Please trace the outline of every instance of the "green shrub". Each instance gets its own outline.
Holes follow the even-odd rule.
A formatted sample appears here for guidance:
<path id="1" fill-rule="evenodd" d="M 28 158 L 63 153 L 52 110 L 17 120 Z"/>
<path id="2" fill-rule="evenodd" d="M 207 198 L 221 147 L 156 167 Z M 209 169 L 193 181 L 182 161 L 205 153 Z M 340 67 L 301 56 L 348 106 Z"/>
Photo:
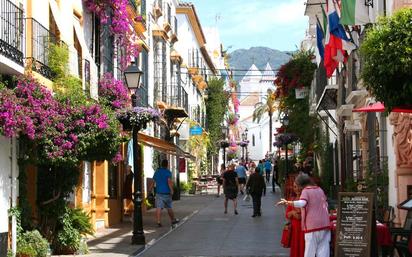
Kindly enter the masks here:
<path id="1" fill-rule="evenodd" d="M 364 41 L 360 48 L 364 63 L 362 73 L 362 77 L 367 88 L 374 95 L 377 100 L 384 102 L 388 112 L 395 106 L 411 105 L 412 103 L 410 95 L 412 94 L 412 50 L 411 46 L 412 38 L 412 9 L 406 8 L 398 11 L 389 17 L 384 17 L 380 18 L 376 25 L 368 30 Z"/>
<path id="2" fill-rule="evenodd" d="M 189 192 L 191 188 L 192 187 L 190 183 L 182 182 L 180 182 L 180 188 L 181 192 Z"/>
<path id="3" fill-rule="evenodd" d="M 27 231 L 19 235 L 17 241 L 17 255 L 24 255 L 32 257 L 43 257 L 47 256 L 49 245 L 46 239 L 45 240 L 37 230 L 32 230 L 34 231 Z"/>
<path id="4" fill-rule="evenodd" d="M 90 219 L 85 212 L 81 209 L 77 208 L 73 209 L 66 207 L 65 213 L 60 217 L 59 222 L 59 229 L 57 229 L 57 235 L 54 240 L 53 245 L 53 249 L 56 254 L 71 254 L 76 252 L 80 249 L 81 245 L 81 241 L 82 235 L 92 235 L 94 231 L 91 224 Z"/>

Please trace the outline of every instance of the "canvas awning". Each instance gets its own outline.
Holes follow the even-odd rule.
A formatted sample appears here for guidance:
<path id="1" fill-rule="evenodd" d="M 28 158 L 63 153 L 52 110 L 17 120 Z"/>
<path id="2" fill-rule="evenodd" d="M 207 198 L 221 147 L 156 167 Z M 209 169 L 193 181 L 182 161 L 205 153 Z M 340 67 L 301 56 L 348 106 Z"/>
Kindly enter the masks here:
<path id="1" fill-rule="evenodd" d="M 352 112 L 383 112 L 385 111 L 385 107 L 383 103 L 379 102 L 371 104 L 370 105 L 358 108 L 352 110 Z"/>
<path id="2" fill-rule="evenodd" d="M 370 105 L 358 108 L 352 110 L 352 112 L 383 112 L 385 111 L 385 107 L 383 103 L 379 102 L 375 102 L 377 103 L 370 104 Z M 393 112 L 412 113 L 412 106 L 403 106 L 399 107 L 395 107 L 390 111 Z"/>
<path id="3" fill-rule="evenodd" d="M 196 159 L 196 157 L 187 152 L 183 151 L 180 147 L 174 144 L 161 139 L 149 136 L 139 132 L 138 137 L 138 142 L 146 146 L 148 146 L 158 150 L 164 153 L 172 155 L 186 158 L 194 160 Z"/>

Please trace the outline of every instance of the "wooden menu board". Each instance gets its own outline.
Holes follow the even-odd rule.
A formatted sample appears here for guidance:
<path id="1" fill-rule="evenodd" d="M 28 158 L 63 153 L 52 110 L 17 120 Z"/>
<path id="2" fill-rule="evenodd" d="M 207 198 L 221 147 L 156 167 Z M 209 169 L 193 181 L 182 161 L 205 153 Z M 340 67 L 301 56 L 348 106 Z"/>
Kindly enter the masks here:
<path id="1" fill-rule="evenodd" d="M 367 257 L 371 256 L 372 227 L 373 213 L 373 205 L 374 197 L 372 193 L 342 192 L 338 194 L 338 210 L 337 223 L 335 235 L 335 257 Z"/>

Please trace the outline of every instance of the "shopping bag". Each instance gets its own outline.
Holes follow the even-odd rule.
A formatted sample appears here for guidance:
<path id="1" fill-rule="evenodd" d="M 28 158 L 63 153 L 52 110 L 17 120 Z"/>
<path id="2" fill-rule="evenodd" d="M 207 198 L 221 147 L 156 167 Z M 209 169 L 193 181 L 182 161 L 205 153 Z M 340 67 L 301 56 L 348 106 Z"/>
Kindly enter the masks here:
<path id="1" fill-rule="evenodd" d="M 287 222 L 284 226 L 283 228 L 281 240 L 281 245 L 285 248 L 290 248 L 291 236 L 291 223 L 289 222 Z"/>
<path id="2" fill-rule="evenodd" d="M 250 201 L 251 197 L 250 194 L 246 194 L 243 199 L 243 200 L 247 202 Z"/>

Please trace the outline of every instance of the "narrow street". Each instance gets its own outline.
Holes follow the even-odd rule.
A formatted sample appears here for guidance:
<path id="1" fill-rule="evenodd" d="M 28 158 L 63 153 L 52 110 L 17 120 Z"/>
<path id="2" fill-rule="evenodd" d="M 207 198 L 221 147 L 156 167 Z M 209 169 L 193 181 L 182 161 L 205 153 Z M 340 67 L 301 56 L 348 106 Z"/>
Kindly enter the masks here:
<path id="1" fill-rule="evenodd" d="M 200 209 L 175 229 L 170 232 L 137 255 L 147 257 L 151 256 L 155 257 L 166 256 L 170 257 L 177 256 L 278 256 L 288 256 L 288 249 L 283 248 L 280 244 L 281 229 L 284 222 L 284 209 L 281 207 L 275 207 L 274 202 L 279 200 L 279 191 L 275 194 L 271 193 L 271 187 L 267 187 L 267 196 L 262 197 L 262 217 L 252 218 L 252 202 L 244 202 L 241 195 L 238 197 L 239 203 L 238 210 L 240 215 L 234 215 L 233 210 L 233 205 L 229 205 L 228 214 L 223 214 L 223 197 L 207 196 L 203 197 L 204 203 L 204 207 Z"/>

